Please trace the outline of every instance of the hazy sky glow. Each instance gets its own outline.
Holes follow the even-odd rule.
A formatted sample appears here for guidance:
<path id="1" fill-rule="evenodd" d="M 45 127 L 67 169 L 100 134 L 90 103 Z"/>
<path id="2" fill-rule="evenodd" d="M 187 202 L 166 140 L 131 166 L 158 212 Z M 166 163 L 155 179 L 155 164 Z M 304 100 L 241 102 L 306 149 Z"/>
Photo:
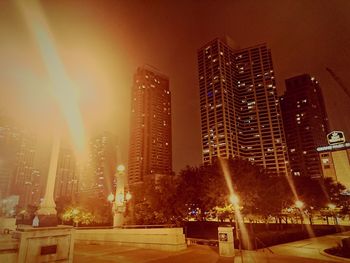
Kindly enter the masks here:
<path id="1" fill-rule="evenodd" d="M 350 139 L 350 101 L 325 70 L 326 66 L 332 68 L 350 89 L 350 1 L 294 1 L 104 1 L 42 1 L 41 4 L 60 60 L 71 83 L 71 90 L 79 104 L 86 132 L 91 133 L 94 129 L 114 131 L 119 136 L 123 161 L 127 160 L 130 96 L 133 75 L 138 65 L 151 64 L 170 77 L 170 88 L 172 92 L 173 130 L 173 163 L 176 171 L 188 164 L 198 164 L 201 160 L 199 106 L 199 95 L 197 77 L 197 49 L 217 36 L 228 35 L 242 48 L 264 42 L 271 46 L 279 94 L 284 90 L 284 79 L 303 73 L 310 73 L 318 79 L 326 99 L 326 105 L 333 129 L 344 130 Z M 0 80 L 1 85 L 0 110 L 28 124 L 34 124 L 46 133 L 52 123 L 51 114 L 57 110 L 50 83 L 49 73 L 27 23 L 14 1 L 0 1 Z"/>

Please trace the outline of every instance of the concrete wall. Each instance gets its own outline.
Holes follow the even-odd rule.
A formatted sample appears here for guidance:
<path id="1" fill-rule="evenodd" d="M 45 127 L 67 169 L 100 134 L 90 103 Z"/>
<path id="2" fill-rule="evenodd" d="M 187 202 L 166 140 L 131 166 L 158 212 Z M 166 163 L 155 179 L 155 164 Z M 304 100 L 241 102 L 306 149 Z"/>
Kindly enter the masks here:
<path id="1" fill-rule="evenodd" d="M 0 262 L 13 263 L 17 263 L 18 259 L 18 250 L 19 242 L 16 240 L 12 239 L 10 235 L 6 235 L 2 236 L 0 234 Z"/>
<path id="2" fill-rule="evenodd" d="M 10 218 L 0 217 L 0 230 L 8 229 L 13 230 L 17 229 L 16 228 L 16 219 L 14 218 Z"/>
<path id="3" fill-rule="evenodd" d="M 186 249 L 185 235 L 183 233 L 183 228 L 151 228 L 149 229 L 101 229 L 81 230 L 77 230 L 75 234 L 75 242 L 80 242 L 94 244 L 115 243 L 121 245 L 133 246 L 145 248 L 162 250 L 169 251 L 177 251 L 181 250 Z"/>
<path id="4" fill-rule="evenodd" d="M 342 184 L 348 189 L 350 189 L 350 159 L 349 161 L 350 155 L 350 150 L 343 150 L 341 151 L 336 151 L 332 152 L 332 156 L 336 173 L 337 180 Z"/>
<path id="5" fill-rule="evenodd" d="M 45 262 L 54 262 L 58 261 L 64 263 L 69 263 L 73 262 L 74 233 L 73 227 L 66 226 L 48 227 L 34 228 L 30 226 L 20 226 L 14 234 L 14 238 L 19 240 L 18 258 L 18 262 L 24 263 Z"/>

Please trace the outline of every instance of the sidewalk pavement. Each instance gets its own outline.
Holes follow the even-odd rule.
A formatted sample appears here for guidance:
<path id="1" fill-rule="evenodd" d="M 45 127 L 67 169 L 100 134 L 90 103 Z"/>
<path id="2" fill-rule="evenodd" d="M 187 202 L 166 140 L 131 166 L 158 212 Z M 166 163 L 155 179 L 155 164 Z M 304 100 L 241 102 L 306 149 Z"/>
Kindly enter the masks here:
<path id="1" fill-rule="evenodd" d="M 239 255 L 239 251 L 236 251 L 236 256 L 233 258 L 220 257 L 218 251 L 218 247 L 214 247 L 197 245 L 189 246 L 186 250 L 178 252 L 170 252 L 146 249 L 109 244 L 105 245 L 98 245 L 76 244 L 74 254 L 74 263 L 152 263 L 238 263 L 242 263 L 241 256 Z M 294 247 L 294 251 L 292 254 L 292 249 L 286 254 L 284 254 L 275 247 L 274 249 L 280 253 L 272 254 L 271 252 L 253 251 L 243 251 L 243 262 L 246 263 L 266 263 L 287 263 L 291 262 L 295 263 L 338 262 L 338 261 L 326 256 L 320 257 L 303 257 L 298 251 L 298 247 Z"/>
<path id="2" fill-rule="evenodd" d="M 331 235 L 303 240 L 274 246 L 270 248 L 273 253 L 266 249 L 258 251 L 243 251 L 242 258 L 237 249 L 235 258 L 227 258 L 219 256 L 218 247 L 196 245 L 190 246 L 185 250 L 177 252 L 169 252 L 116 245 L 112 244 L 100 245 L 75 244 L 74 259 L 74 263 L 170 263 L 230 263 L 242 263 L 243 256 L 243 263 L 290 263 L 288 262 L 299 263 L 330 262 L 349 262 L 350 260 L 341 260 L 337 258 L 330 257 L 322 253 L 325 248 L 329 248 L 335 246 L 340 243 L 342 238 L 350 236 L 350 232 L 344 232 Z"/>
<path id="3" fill-rule="evenodd" d="M 327 248 L 334 247 L 341 243 L 342 238 L 350 237 L 350 231 L 347 232 L 337 233 L 329 235 L 312 238 L 278 245 L 270 247 L 274 254 L 281 255 L 288 255 L 292 256 L 296 255 L 299 257 L 310 258 L 322 260 L 330 260 L 330 257 L 326 255 L 323 251 Z M 341 260 L 340 262 L 346 261 L 350 262 L 350 260 Z M 331 260 L 335 261 L 338 260 L 334 258 Z"/>

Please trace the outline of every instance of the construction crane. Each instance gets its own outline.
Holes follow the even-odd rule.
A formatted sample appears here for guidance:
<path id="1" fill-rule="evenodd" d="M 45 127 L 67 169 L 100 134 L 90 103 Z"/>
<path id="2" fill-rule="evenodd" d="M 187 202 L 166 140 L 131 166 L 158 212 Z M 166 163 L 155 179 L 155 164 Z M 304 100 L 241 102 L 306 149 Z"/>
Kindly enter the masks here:
<path id="1" fill-rule="evenodd" d="M 341 80 L 334 72 L 334 71 L 327 67 L 326 66 L 326 70 L 329 72 L 332 77 L 343 90 L 345 93 L 349 98 L 350 100 L 350 92 L 345 85 Z"/>

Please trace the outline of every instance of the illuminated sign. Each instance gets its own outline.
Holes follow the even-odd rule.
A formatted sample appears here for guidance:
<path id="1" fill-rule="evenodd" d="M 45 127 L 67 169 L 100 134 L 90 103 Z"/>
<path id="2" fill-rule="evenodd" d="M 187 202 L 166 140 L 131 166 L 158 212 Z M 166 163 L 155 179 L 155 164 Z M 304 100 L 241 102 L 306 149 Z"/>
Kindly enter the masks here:
<path id="1" fill-rule="evenodd" d="M 350 148 L 350 144 L 348 141 L 347 143 L 343 143 L 334 145 L 325 146 L 319 147 L 316 149 L 318 152 L 329 151 L 343 149 Z"/>
<path id="2" fill-rule="evenodd" d="M 329 145 L 340 144 L 345 143 L 345 137 L 343 132 L 341 131 L 334 131 L 330 133 L 327 136 L 328 143 Z"/>
<path id="3" fill-rule="evenodd" d="M 219 233 L 219 241 L 223 242 L 227 242 L 228 240 L 228 234 L 226 233 Z"/>

